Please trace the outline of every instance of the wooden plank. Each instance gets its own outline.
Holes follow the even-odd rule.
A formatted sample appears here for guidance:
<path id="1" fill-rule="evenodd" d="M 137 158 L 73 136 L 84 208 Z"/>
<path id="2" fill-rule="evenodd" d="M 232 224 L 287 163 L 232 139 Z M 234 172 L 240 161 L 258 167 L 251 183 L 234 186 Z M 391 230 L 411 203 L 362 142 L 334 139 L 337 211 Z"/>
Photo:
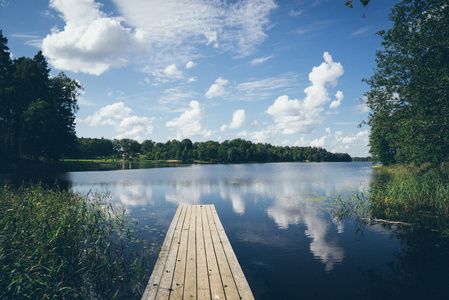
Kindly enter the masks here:
<path id="1" fill-rule="evenodd" d="M 248 283 L 230 243 L 220 220 L 216 212 L 215 205 L 210 208 L 214 212 L 213 215 L 215 222 L 220 238 L 224 250 L 231 270 L 241 299 L 248 300 L 255 299 L 252 293 Z"/>
<path id="2" fill-rule="evenodd" d="M 170 295 L 169 299 L 182 299 L 184 292 L 184 285 L 186 269 L 187 246 L 188 236 L 189 234 L 190 218 L 192 207 L 187 205 L 185 208 L 186 212 L 185 216 L 181 230 L 181 236 L 180 238 L 178 252 L 175 263 L 175 268 L 171 285 Z"/>
<path id="3" fill-rule="evenodd" d="M 186 207 L 181 205 L 181 214 L 174 231 L 172 243 L 168 253 L 167 260 L 165 267 L 163 271 L 162 276 L 159 287 L 156 297 L 157 300 L 164 299 L 168 299 L 172 288 L 172 284 L 175 267 L 179 246 L 179 242 L 181 237 L 181 232 L 183 227 L 184 219 L 185 221 Z"/>
<path id="4" fill-rule="evenodd" d="M 196 245 L 196 228 L 197 210 L 198 206 L 191 206 L 191 213 L 189 223 L 188 242 L 187 249 L 186 268 L 184 286 L 184 292 L 183 299 L 196 299 L 197 293 L 197 265 L 196 252 L 197 254 Z"/>
<path id="5" fill-rule="evenodd" d="M 206 210 L 206 206 L 202 206 L 201 212 L 202 214 L 203 225 L 204 241 L 206 252 L 207 268 L 209 277 L 211 293 L 211 299 L 225 299 L 223 287 L 216 257 L 210 231 Z"/>
<path id="6" fill-rule="evenodd" d="M 213 213 L 217 214 L 215 210 L 212 210 L 212 206 L 208 206 L 206 209 L 209 225 L 211 235 L 219 269 L 220 275 L 221 275 L 222 285 L 227 299 L 240 299 L 236 284 L 225 253 L 218 231 Z"/>
<path id="7" fill-rule="evenodd" d="M 210 292 L 208 271 L 207 266 L 206 255 L 206 251 L 204 242 L 203 227 L 202 208 L 201 206 L 197 208 L 196 236 L 197 262 L 197 299 L 211 299 Z"/>
<path id="8" fill-rule="evenodd" d="M 176 227 L 180 217 L 182 208 L 178 207 L 172 222 L 168 230 L 163 244 L 160 251 L 154 268 L 148 284 L 143 295 L 142 299 L 149 300 L 156 299 L 156 295 L 159 288 L 160 282 L 165 265 L 167 261 L 168 252 L 172 243 L 174 231 Z"/>

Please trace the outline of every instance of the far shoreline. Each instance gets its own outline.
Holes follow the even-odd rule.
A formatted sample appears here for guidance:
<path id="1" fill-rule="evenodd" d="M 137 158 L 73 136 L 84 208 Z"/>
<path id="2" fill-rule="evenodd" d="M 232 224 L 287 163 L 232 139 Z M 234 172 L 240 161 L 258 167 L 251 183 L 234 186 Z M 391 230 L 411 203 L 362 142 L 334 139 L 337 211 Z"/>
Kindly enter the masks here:
<path id="1" fill-rule="evenodd" d="M 129 160 L 117 159 L 94 159 L 60 159 L 56 161 L 33 161 L 23 160 L 11 164 L 3 163 L 0 169 L 0 174 L 5 175 L 9 174 L 26 172 L 49 173 L 58 173 L 82 171 L 105 171 L 129 169 L 161 168 L 166 167 L 180 167 L 195 164 L 201 165 L 214 164 L 244 164 L 267 163 L 318 163 L 322 162 L 308 161 L 285 161 L 249 162 L 225 163 L 221 162 L 201 161 L 196 160 L 192 161 L 184 161 L 172 159 L 164 160 L 147 160 L 133 159 Z M 350 162 L 365 162 L 359 160 L 353 161 Z"/>

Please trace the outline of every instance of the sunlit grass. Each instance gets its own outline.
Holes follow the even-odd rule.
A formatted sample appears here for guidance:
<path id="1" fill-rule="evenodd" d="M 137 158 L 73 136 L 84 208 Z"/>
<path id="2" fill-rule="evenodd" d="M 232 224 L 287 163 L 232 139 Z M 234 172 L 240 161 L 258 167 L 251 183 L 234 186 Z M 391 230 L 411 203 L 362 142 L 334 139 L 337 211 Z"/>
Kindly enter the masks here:
<path id="1" fill-rule="evenodd" d="M 449 170 L 443 167 L 439 168 L 427 169 L 425 166 L 421 168 L 417 168 L 402 166 L 397 166 L 386 169 L 391 179 L 381 183 L 374 184 L 371 190 L 370 196 L 373 207 L 377 212 L 390 217 L 398 217 L 401 215 L 410 215 L 410 213 L 423 212 L 429 213 L 437 217 L 448 216 L 449 212 Z"/>
<path id="2" fill-rule="evenodd" d="M 447 167 L 433 168 L 426 166 L 418 168 L 407 166 L 382 167 L 382 172 L 384 172 L 388 179 L 373 183 L 369 192 L 365 195 L 358 193 L 343 197 L 337 197 L 333 204 L 332 213 L 333 217 L 339 220 L 350 218 L 357 220 L 380 220 L 395 223 L 405 223 L 435 231 L 439 231 L 445 236 L 449 236 L 449 171 Z"/>
<path id="3" fill-rule="evenodd" d="M 14 189 L 7 186 L 0 187 L 0 299 L 64 299 L 81 298 L 110 299 L 119 294 L 129 297 L 139 298 L 139 293 L 144 289 L 148 275 L 149 252 L 143 247 L 126 217 L 124 209 L 118 209 L 113 206 L 105 195 L 82 196 L 56 189 L 47 189 L 38 184 L 27 188 Z"/>

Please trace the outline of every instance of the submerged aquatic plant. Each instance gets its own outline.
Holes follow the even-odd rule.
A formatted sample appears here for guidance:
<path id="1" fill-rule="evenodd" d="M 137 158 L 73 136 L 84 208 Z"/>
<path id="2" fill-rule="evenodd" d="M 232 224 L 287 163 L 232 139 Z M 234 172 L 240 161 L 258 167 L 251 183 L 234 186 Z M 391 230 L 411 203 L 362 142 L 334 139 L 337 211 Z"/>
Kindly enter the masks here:
<path id="1" fill-rule="evenodd" d="M 41 184 L 17 189 L 6 186 L 0 187 L 0 298 L 5 299 L 87 298 L 110 299 L 118 295 L 138 298 L 145 287 L 147 280 L 150 253 L 144 246 L 131 228 L 133 224 L 126 218 L 124 209 L 116 209 L 106 195 L 79 195 L 57 189 L 44 188 Z"/>
<path id="2" fill-rule="evenodd" d="M 333 204 L 331 212 L 332 217 L 342 221 L 348 218 L 365 219 L 369 219 L 371 216 L 371 211 L 369 199 L 362 193 L 357 192 L 345 197 L 337 196 Z"/>
<path id="3" fill-rule="evenodd" d="M 362 193 L 357 192 L 344 196 L 338 195 L 335 199 L 332 204 L 331 211 L 330 211 L 332 220 L 336 223 L 340 223 L 349 220 L 353 220 L 355 224 L 355 228 L 357 233 L 363 234 L 367 224 L 371 219 L 371 211 L 369 199 Z"/>

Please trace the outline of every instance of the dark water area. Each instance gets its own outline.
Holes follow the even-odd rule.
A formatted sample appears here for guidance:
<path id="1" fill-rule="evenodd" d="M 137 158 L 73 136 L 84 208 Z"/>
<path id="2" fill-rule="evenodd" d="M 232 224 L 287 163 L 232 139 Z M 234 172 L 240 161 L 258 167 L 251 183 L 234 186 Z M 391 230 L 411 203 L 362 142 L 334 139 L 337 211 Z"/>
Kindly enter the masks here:
<path id="1" fill-rule="evenodd" d="M 175 168 L 129 168 L 118 170 L 68 172 L 46 176 L 45 181 L 56 182 L 79 193 L 95 192 L 106 193 L 118 204 L 125 206 L 130 219 L 136 221 L 143 237 L 155 245 L 161 245 L 178 205 L 185 204 L 214 204 L 227 234 L 256 299 L 447 299 L 447 288 L 449 280 L 449 241 L 430 229 L 373 224 L 361 224 L 351 219 L 340 221 L 332 217 L 333 201 L 339 196 L 345 197 L 356 192 L 368 194 L 371 184 L 377 180 L 383 180 L 377 169 L 372 169 L 370 163 L 354 162 L 350 163 L 283 163 L 228 165 L 181 165 Z M 10 176 L 9 181 L 21 181 Z"/>

